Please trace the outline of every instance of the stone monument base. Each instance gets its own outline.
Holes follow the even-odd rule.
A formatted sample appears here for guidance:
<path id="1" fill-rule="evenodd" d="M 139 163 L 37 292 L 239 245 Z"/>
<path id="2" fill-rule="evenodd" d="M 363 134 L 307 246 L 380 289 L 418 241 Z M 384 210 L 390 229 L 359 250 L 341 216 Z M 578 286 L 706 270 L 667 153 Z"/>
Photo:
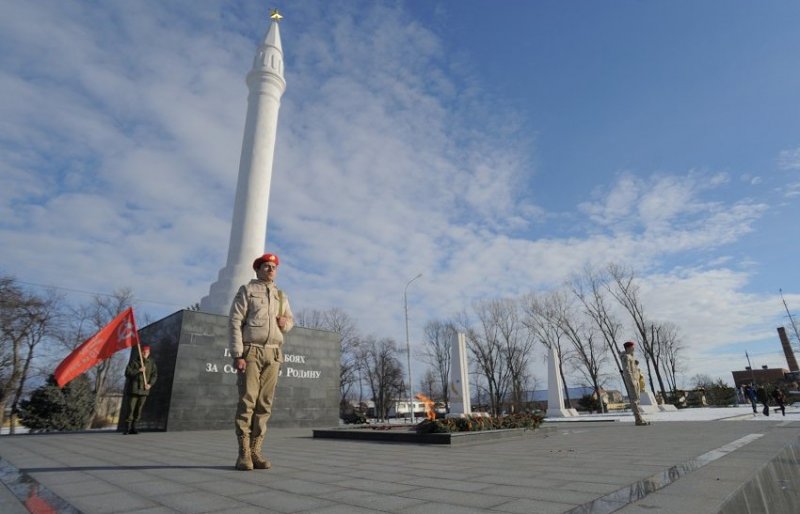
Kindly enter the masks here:
<path id="1" fill-rule="evenodd" d="M 639 407 L 640 412 L 644 414 L 650 414 L 654 413 L 661 412 L 661 410 L 658 405 L 644 405 L 640 404 Z"/>
<path id="2" fill-rule="evenodd" d="M 237 378 L 227 347 L 228 317 L 183 309 L 139 330 L 141 344 L 151 345 L 151 356 L 158 366 L 158 378 L 147 400 L 137 429 L 169 431 L 233 429 L 236 404 L 238 399 Z M 333 332 L 296 327 L 286 335 L 283 349 L 285 357 L 277 387 L 270 427 L 315 427 L 337 425 L 339 420 L 339 394 L 340 353 L 339 336 Z M 128 392 L 126 387 L 118 430 L 126 426 Z M 130 358 L 139 358 L 134 348 Z"/>
<path id="3" fill-rule="evenodd" d="M 640 401 L 639 405 L 641 413 L 646 413 L 650 414 L 659 412 L 661 411 L 653 393 L 650 391 L 643 391 L 640 395 Z"/>
<path id="4" fill-rule="evenodd" d="M 579 415 L 576 409 L 572 408 L 554 408 L 552 409 L 548 408 L 546 412 L 546 417 L 552 418 L 561 417 L 575 417 Z"/>

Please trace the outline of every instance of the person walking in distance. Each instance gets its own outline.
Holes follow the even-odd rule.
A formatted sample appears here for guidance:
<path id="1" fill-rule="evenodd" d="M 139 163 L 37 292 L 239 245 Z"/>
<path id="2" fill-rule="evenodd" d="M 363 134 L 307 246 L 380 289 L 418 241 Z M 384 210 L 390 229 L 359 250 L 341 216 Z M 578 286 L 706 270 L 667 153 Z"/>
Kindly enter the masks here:
<path id="1" fill-rule="evenodd" d="M 775 413 L 779 410 L 781 411 L 783 416 L 785 416 L 785 395 L 781 388 L 777 387 L 772 391 L 772 396 L 777 406 L 775 409 Z"/>
<path id="2" fill-rule="evenodd" d="M 757 414 L 757 398 L 756 393 L 752 385 L 748 384 L 745 387 L 745 395 L 749 400 L 751 404 L 754 415 Z"/>
<path id="3" fill-rule="evenodd" d="M 770 416 L 770 411 L 768 403 L 769 399 L 767 392 L 763 385 L 760 385 L 757 387 L 756 394 L 759 402 L 763 405 L 762 414 L 766 416 Z"/>
<path id="4" fill-rule="evenodd" d="M 623 377 L 629 396 L 631 409 L 634 415 L 636 426 L 650 425 L 649 421 L 645 420 L 641 413 L 639 402 L 640 398 L 640 388 L 641 374 L 634 355 L 635 343 L 629 341 L 624 343 L 624 351 L 620 353 L 621 362 L 623 373 Z"/>
<path id="5" fill-rule="evenodd" d="M 151 348 L 147 344 L 140 347 L 138 358 L 133 358 L 125 370 L 125 375 L 128 380 L 129 388 L 127 426 L 123 434 L 138 434 L 136 427 L 136 423 L 140 418 L 146 400 L 153 385 L 157 379 L 157 368 L 155 362 L 150 357 Z"/>
<path id="6" fill-rule="evenodd" d="M 280 261 L 277 255 L 267 253 L 254 260 L 253 265 L 257 278 L 240 287 L 232 302 L 229 320 L 229 347 L 237 374 L 238 400 L 235 418 L 235 431 L 239 446 L 239 452 L 235 466 L 237 470 L 270 469 L 271 463 L 262 453 L 262 447 L 272 409 L 275 390 L 283 357 L 284 334 L 292 329 L 294 322 L 288 298 L 274 283 Z"/>

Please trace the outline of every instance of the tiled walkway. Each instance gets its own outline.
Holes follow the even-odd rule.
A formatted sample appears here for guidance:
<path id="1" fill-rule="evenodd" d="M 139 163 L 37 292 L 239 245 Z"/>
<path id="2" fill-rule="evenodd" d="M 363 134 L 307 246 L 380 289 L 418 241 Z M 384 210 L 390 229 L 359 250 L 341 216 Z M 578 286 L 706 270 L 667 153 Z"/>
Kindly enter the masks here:
<path id="1" fill-rule="evenodd" d="M 168 512 L 453 513 L 611 512 L 621 507 L 624 512 L 716 512 L 727 498 L 800 434 L 800 421 L 777 420 L 758 424 L 744 420 L 660 422 L 644 428 L 620 422 L 555 424 L 522 438 L 472 446 L 455 447 L 313 439 L 310 430 L 272 430 L 267 437 L 268 454 L 275 467 L 267 471 L 238 472 L 232 469 L 237 449 L 232 431 L 146 433 L 131 437 L 113 433 L 0 436 L 1 474 L 5 487 L 0 487 L 0 513 L 25 512 L 20 503 L 30 499 L 53 502 L 56 511 L 94 513 L 119 512 L 155 513 Z M 791 485 L 786 494 L 796 494 L 800 506 L 800 487 Z"/>

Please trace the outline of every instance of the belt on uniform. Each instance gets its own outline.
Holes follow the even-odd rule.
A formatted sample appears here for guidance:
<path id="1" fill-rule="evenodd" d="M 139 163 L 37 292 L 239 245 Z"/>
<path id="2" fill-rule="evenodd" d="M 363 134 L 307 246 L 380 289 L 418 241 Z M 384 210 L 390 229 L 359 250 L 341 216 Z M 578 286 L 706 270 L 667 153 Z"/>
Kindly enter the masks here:
<path id="1" fill-rule="evenodd" d="M 280 345 L 274 344 L 262 344 L 256 343 L 246 342 L 242 345 L 249 346 L 254 346 L 261 347 L 267 349 L 276 349 L 280 348 Z"/>

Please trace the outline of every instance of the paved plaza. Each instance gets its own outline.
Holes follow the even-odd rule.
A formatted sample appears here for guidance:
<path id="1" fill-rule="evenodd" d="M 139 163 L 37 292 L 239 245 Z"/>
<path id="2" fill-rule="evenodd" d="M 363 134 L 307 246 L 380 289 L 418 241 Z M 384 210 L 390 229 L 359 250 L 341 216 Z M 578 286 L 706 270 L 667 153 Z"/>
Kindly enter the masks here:
<path id="1" fill-rule="evenodd" d="M 800 472 L 797 461 L 800 430 L 800 410 L 792 407 L 785 416 L 755 417 L 745 409 L 696 409 L 694 422 L 688 412 L 655 414 L 652 426 L 636 427 L 624 418 L 547 424 L 519 438 L 457 447 L 322 439 L 313 439 L 311 429 L 274 429 L 268 434 L 266 448 L 274 469 L 235 472 L 236 442 L 232 431 L 156 432 L 127 436 L 111 432 L 0 436 L 0 513 L 30 512 L 141 513 L 193 512 L 330 513 L 461 513 L 660 512 L 693 513 L 738 512 L 787 512 L 785 505 L 800 505 Z M 795 460 L 787 463 L 786 448 L 792 449 Z M 761 506 L 752 497 L 763 498 Z"/>

